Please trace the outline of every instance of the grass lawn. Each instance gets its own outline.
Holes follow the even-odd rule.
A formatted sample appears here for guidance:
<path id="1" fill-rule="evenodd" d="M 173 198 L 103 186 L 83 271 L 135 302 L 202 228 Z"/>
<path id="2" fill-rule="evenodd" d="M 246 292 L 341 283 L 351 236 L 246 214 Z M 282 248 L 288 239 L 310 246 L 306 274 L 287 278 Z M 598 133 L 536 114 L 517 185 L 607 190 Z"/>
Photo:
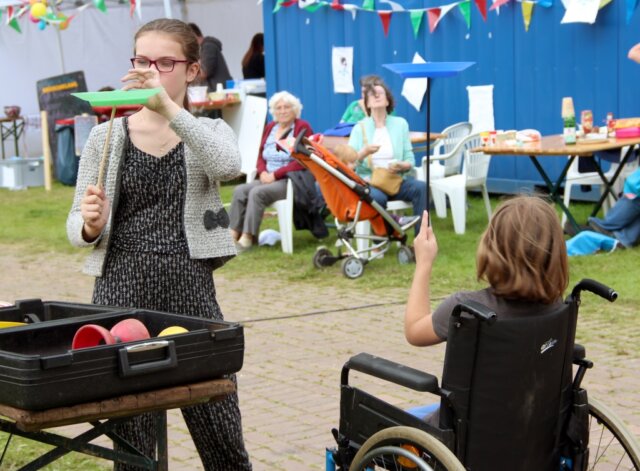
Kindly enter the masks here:
<path id="1" fill-rule="evenodd" d="M 284 255 L 279 246 L 255 248 L 240 255 L 219 271 L 228 279 L 241 279 L 249 277 L 266 277 L 318 287 L 339 285 L 361 291 L 363 296 L 372 291 L 390 289 L 408 289 L 413 273 L 413 265 L 399 265 L 396 259 L 396 247 L 392 248 L 382 260 L 377 260 L 366 266 L 364 276 L 356 280 L 349 280 L 342 276 L 339 264 L 320 270 L 313 267 L 312 258 L 317 246 L 324 245 L 335 252 L 335 230 L 326 240 L 318 241 L 308 231 L 297 231 L 294 235 L 294 255 Z M 615 288 L 620 294 L 618 301 L 612 305 L 603 300 L 590 295 L 581 312 L 581 318 L 588 328 L 579 328 L 578 340 L 587 344 L 593 341 L 606 344 L 616 356 L 638 355 L 640 348 L 636 340 L 640 331 L 637 320 L 637 307 L 640 303 L 638 268 L 640 264 L 640 250 L 617 250 L 612 253 L 570 258 L 571 286 L 582 278 L 593 278 Z M 11 245 L 26 252 L 51 252 L 71 254 L 80 252 L 68 243 L 65 230 L 65 222 L 75 188 L 55 184 L 51 193 L 36 187 L 23 192 L 0 189 L 0 244 Z M 442 220 L 434 217 L 433 224 L 439 242 L 439 254 L 434 270 L 432 292 L 435 298 L 462 289 L 475 289 L 481 286 L 475 279 L 475 252 L 478 240 L 488 221 L 481 198 L 471 196 L 467 215 L 467 233 L 461 236 L 454 233 L 451 217 Z M 16 438 L 8 458 L 10 464 L 18 457 L 22 463 L 26 453 L 40 454 L 44 447 Z M 72 454 L 59 464 L 46 469 L 103 469 L 101 462 L 84 463 L 82 456 Z M 591 204 L 572 203 L 571 208 L 579 221 L 584 221 L 592 208 Z M 278 229 L 277 217 L 266 217 L 262 228 Z M 230 202 L 233 186 L 222 186 L 223 201 Z M 0 434 L 0 448 L 6 441 L 6 434 Z M 494 197 L 491 202 L 494 206 L 498 203 L 499 197 Z"/>

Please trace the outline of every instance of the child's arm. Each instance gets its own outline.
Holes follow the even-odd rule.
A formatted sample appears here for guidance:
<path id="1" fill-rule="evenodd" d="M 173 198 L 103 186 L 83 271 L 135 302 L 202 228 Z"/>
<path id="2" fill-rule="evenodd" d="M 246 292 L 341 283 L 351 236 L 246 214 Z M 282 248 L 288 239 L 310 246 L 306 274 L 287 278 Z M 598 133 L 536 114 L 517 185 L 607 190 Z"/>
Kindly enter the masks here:
<path id="1" fill-rule="evenodd" d="M 405 313 L 405 337 L 410 344 L 416 346 L 429 346 L 443 341 L 435 332 L 433 325 L 430 304 L 430 282 L 432 267 L 437 254 L 437 241 L 432 229 L 428 224 L 428 212 L 424 211 L 421 224 L 420 232 L 414 241 L 414 246 L 416 258 L 416 267 L 412 284 L 409 295 Z"/>

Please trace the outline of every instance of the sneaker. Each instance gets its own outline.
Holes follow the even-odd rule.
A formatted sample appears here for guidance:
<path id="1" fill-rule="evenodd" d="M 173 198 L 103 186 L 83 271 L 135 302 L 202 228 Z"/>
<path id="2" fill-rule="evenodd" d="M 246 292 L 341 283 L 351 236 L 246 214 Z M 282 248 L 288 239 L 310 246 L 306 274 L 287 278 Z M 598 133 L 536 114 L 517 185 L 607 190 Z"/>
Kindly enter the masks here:
<path id="1" fill-rule="evenodd" d="M 590 228 L 589 226 L 585 225 L 578 225 L 578 229 L 576 229 L 574 225 L 568 220 L 564 224 L 563 228 L 563 232 L 571 237 L 573 237 L 583 230 L 589 230 Z"/>
<path id="2" fill-rule="evenodd" d="M 589 228 L 596 232 L 601 234 L 615 239 L 616 237 L 613 232 L 606 229 L 602 227 L 599 223 L 592 219 L 589 219 L 588 224 Z"/>
<path id="3" fill-rule="evenodd" d="M 414 215 L 412 216 L 403 216 L 399 218 L 398 223 L 403 227 L 410 227 L 417 223 L 420 219 L 420 216 Z"/>

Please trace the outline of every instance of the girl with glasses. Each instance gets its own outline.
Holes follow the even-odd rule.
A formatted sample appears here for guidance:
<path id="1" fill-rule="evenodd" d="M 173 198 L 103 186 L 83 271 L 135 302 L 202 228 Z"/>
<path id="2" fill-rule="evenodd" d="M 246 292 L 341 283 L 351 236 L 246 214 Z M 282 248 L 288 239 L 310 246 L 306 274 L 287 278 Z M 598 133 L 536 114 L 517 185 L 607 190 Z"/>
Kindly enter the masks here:
<path id="1" fill-rule="evenodd" d="M 159 19 L 146 24 L 136 33 L 132 68 L 123 76 L 124 90 L 162 88 L 140 111 L 129 117 L 115 119 L 108 148 L 108 160 L 104 188 L 96 186 L 103 146 L 107 138 L 107 125 L 100 125 L 93 129 L 82 154 L 74 200 L 67 222 L 68 237 L 73 245 L 93 248 L 85 266 L 85 272 L 96 277 L 92 302 L 99 304 L 163 311 L 222 320 L 222 312 L 217 302 L 212 272 L 237 254 L 229 231 L 229 219 L 223 207 L 216 182 L 232 179 L 240 173 L 240 155 L 236 139 L 230 128 L 221 120 L 194 117 L 188 111 L 187 88 L 199 74 L 199 46 L 196 37 L 187 24 L 177 20 Z M 182 413 L 206 470 L 252 470 L 243 440 L 238 398 L 235 393 L 218 402 L 185 408 Z M 147 456 L 154 456 L 155 444 L 154 421 L 151 414 L 143 414 L 121 425 L 118 433 Z M 118 470 L 133 469 L 128 466 L 116 465 Z"/>

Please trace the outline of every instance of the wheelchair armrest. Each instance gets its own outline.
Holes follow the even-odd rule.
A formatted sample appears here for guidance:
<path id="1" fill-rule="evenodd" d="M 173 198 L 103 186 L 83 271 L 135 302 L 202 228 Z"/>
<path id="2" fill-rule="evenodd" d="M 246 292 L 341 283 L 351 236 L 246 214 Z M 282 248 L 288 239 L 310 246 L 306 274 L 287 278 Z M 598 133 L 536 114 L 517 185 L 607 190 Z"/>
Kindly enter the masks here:
<path id="1" fill-rule="evenodd" d="M 348 370 L 354 370 L 422 392 L 429 392 L 437 394 L 439 390 L 438 384 L 438 380 L 435 376 L 395 362 L 366 353 L 361 353 L 351 357 L 343 367 L 343 385 L 348 384 Z"/>
<path id="2" fill-rule="evenodd" d="M 460 303 L 455 306 L 451 316 L 455 317 L 459 317 L 462 311 L 463 312 L 469 313 L 479 320 L 486 322 L 491 326 L 496 321 L 497 317 L 496 313 L 482 304 L 475 301 L 468 300 Z"/>

